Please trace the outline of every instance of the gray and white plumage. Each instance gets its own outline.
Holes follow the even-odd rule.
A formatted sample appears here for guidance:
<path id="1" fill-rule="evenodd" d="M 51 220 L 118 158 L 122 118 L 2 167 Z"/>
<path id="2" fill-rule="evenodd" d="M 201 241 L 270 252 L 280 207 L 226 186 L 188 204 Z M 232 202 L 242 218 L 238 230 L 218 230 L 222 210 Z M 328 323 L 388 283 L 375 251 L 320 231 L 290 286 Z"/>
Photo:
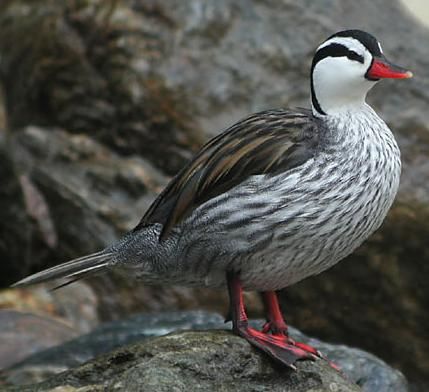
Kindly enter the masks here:
<path id="1" fill-rule="evenodd" d="M 390 129 L 365 102 L 366 93 L 376 82 L 367 75 L 375 56 L 382 56 L 381 45 L 371 36 L 364 36 L 358 31 L 346 31 L 332 36 L 318 48 L 313 63 L 311 77 L 313 110 L 270 110 L 255 114 L 237 123 L 210 141 L 171 182 L 145 214 L 138 226 L 117 243 L 94 255 L 38 273 L 17 283 L 18 285 L 35 283 L 54 278 L 66 277 L 72 280 L 107 269 L 115 269 L 148 283 L 164 283 L 197 286 L 221 287 L 225 285 L 225 272 L 232 271 L 238 273 L 244 288 L 251 290 L 268 291 L 280 289 L 327 269 L 352 252 L 380 226 L 393 202 L 398 188 L 401 168 L 400 153 Z"/>

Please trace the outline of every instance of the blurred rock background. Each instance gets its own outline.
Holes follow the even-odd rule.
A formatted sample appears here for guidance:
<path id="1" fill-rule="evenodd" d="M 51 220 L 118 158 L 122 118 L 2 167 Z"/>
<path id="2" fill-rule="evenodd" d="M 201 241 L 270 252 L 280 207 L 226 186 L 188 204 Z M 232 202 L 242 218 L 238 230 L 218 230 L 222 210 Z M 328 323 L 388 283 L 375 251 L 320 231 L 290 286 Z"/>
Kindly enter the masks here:
<path id="1" fill-rule="evenodd" d="M 110 274 L 49 293 L 47 286 L 18 290 L 7 290 L 8 285 L 27 274 L 103 247 L 133 227 L 164 185 L 207 139 L 249 112 L 275 107 L 308 106 L 309 67 L 315 46 L 333 32 L 345 28 L 361 28 L 378 36 L 388 57 L 414 71 L 415 78 L 409 81 L 382 82 L 370 95 L 369 101 L 394 130 L 403 154 L 404 168 L 399 196 L 382 229 L 348 259 L 323 275 L 306 280 L 281 294 L 289 322 L 316 337 L 366 349 L 404 372 L 415 391 L 429 390 L 429 249 L 426 244 L 429 234 L 429 30 L 410 13 L 411 1 L 406 6 L 392 0 L 325 0 L 315 1 L 261 0 L 121 0 L 1 0 L 0 7 L 0 286 L 0 309 L 10 309 L 0 312 L 0 367 L 6 367 L 32 353 L 88 331 L 100 323 L 144 311 L 203 309 L 226 312 L 226 293 L 204 289 L 193 290 L 177 287 L 144 287 Z M 261 316 L 261 305 L 256 294 L 249 294 L 251 316 Z M 28 312 L 36 314 L 28 318 L 22 316 Z"/>

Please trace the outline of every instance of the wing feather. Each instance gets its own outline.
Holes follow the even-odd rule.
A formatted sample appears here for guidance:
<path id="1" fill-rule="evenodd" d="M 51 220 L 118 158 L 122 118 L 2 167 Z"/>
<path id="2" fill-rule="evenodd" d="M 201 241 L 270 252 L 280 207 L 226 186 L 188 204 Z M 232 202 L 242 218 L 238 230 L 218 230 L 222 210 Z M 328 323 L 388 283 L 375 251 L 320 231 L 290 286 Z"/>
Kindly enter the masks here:
<path id="1" fill-rule="evenodd" d="M 240 121 L 207 143 L 202 149 L 169 184 L 150 207 L 135 230 L 149 224 L 160 223 L 164 226 L 159 240 L 165 239 L 174 227 L 191 214 L 193 210 L 208 200 L 226 192 L 246 180 L 251 176 L 261 174 L 273 175 L 283 171 L 287 171 L 307 161 L 313 154 L 318 145 L 320 129 L 317 125 L 317 121 L 308 110 L 292 111 L 279 109 L 257 113 Z"/>

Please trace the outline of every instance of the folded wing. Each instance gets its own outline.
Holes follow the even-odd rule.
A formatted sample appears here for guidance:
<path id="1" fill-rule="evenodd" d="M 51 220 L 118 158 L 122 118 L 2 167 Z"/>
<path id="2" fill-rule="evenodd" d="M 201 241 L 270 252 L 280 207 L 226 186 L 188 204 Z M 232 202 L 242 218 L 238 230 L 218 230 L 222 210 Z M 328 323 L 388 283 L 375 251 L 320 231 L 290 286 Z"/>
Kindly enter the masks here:
<path id="1" fill-rule="evenodd" d="M 261 174 L 274 175 L 278 173 L 287 171 L 306 162 L 313 154 L 318 143 L 319 137 L 315 123 L 310 111 L 292 111 L 280 109 L 261 112 L 248 117 L 232 126 L 206 144 L 203 148 L 185 168 L 173 179 L 148 210 L 138 225 L 134 230 L 138 230 L 145 225 L 155 223 L 160 223 L 164 226 L 159 240 L 165 239 L 173 228 L 193 212 L 195 208 L 207 201 L 228 191 L 252 176 Z"/>

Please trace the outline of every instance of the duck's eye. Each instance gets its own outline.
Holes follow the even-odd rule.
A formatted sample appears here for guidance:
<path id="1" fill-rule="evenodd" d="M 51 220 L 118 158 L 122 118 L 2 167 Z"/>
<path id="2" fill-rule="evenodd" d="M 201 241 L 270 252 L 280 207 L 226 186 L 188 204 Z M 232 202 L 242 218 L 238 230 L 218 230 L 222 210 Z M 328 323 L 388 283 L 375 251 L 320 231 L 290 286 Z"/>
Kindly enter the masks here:
<path id="1" fill-rule="evenodd" d="M 353 51 L 349 50 L 347 53 L 347 58 L 351 59 L 349 60 L 357 61 L 361 63 L 364 63 L 364 59 L 363 56 L 362 56 L 357 53 Z"/>

